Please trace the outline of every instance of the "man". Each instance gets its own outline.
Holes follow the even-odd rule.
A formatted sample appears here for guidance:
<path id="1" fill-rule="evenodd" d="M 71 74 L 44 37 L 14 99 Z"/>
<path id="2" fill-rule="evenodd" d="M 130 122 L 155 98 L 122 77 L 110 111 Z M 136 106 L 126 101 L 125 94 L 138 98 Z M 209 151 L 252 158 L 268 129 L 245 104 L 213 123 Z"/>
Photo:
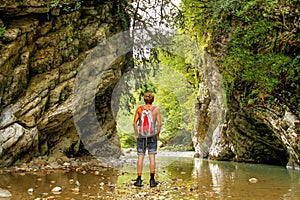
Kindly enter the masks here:
<path id="1" fill-rule="evenodd" d="M 154 187 L 158 184 L 155 180 L 155 175 L 156 163 L 155 156 L 157 153 L 157 141 L 160 133 L 161 127 L 161 122 L 160 111 L 158 107 L 154 106 L 152 106 L 152 104 L 154 100 L 154 95 L 151 93 L 147 93 L 144 95 L 144 99 L 145 105 L 141 106 L 138 107 L 135 114 L 133 123 L 135 135 L 137 140 L 137 152 L 138 156 L 137 167 L 137 172 L 138 176 L 134 185 L 140 187 L 142 186 L 142 178 L 141 180 L 143 166 L 143 162 L 146 150 L 146 148 L 148 149 L 148 153 L 150 162 L 150 187 Z M 143 109 L 144 111 L 145 109 L 148 111 L 152 111 L 152 115 L 153 125 L 158 127 L 153 127 L 154 134 L 150 137 L 145 137 L 147 138 L 142 137 L 140 132 L 138 129 L 138 125 L 141 121 Z"/>

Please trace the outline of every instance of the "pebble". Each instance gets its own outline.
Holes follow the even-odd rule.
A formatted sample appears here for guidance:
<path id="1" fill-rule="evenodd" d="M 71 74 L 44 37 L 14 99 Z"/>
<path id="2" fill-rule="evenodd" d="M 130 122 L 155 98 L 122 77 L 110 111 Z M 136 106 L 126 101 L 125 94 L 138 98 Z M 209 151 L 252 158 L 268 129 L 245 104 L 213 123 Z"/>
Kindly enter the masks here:
<path id="1" fill-rule="evenodd" d="M 75 185 L 79 186 L 80 184 L 81 183 L 77 180 L 75 183 Z"/>
<path id="2" fill-rule="evenodd" d="M 72 188 L 71 190 L 72 192 L 77 194 L 78 192 L 79 194 L 80 190 L 79 188 Z"/>
<path id="3" fill-rule="evenodd" d="M 28 194 L 31 195 L 33 194 L 34 190 L 33 188 L 29 188 L 28 190 Z"/>
<path id="4" fill-rule="evenodd" d="M 69 184 L 73 184 L 75 182 L 74 179 L 69 179 Z"/>
<path id="5" fill-rule="evenodd" d="M 49 165 L 50 168 L 57 169 L 61 168 L 61 164 L 60 166 L 57 162 L 51 162 Z"/>
<path id="6" fill-rule="evenodd" d="M 37 178 L 37 181 L 41 182 L 43 179 L 41 178 Z"/>
<path id="7" fill-rule="evenodd" d="M 64 161 L 63 166 L 68 167 L 70 166 L 70 163 L 66 162 L 65 163 Z"/>
<path id="8" fill-rule="evenodd" d="M 59 194 L 62 190 L 62 188 L 58 186 L 54 187 L 51 191 L 52 193 Z"/>
<path id="9" fill-rule="evenodd" d="M 5 189 L 0 188 L 0 198 L 8 198 L 12 196 L 12 194 L 10 193 L 11 192 Z"/>
<path id="10" fill-rule="evenodd" d="M 250 178 L 249 181 L 251 183 L 257 183 L 258 181 L 258 179 L 256 178 Z"/>

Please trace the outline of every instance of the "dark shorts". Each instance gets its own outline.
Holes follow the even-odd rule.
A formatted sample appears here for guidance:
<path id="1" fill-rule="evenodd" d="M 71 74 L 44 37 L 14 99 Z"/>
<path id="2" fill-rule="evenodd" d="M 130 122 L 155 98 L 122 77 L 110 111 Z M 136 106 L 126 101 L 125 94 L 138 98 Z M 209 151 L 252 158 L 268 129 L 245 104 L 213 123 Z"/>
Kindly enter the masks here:
<path id="1" fill-rule="evenodd" d="M 151 136 L 153 137 L 144 138 L 140 138 L 140 136 L 137 140 L 137 154 L 140 155 L 145 155 L 146 151 L 147 148 L 148 150 L 148 154 L 157 154 L 157 141 L 156 136 Z"/>

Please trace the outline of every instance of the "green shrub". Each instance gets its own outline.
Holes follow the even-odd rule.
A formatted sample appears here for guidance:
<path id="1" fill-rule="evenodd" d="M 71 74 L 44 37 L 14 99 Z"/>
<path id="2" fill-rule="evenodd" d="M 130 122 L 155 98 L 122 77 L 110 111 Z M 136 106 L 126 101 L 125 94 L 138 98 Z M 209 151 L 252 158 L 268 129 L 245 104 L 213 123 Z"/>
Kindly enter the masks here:
<path id="1" fill-rule="evenodd" d="M 0 30 L 0 38 L 2 38 L 5 31 L 6 31 L 6 27 L 1 27 Z"/>

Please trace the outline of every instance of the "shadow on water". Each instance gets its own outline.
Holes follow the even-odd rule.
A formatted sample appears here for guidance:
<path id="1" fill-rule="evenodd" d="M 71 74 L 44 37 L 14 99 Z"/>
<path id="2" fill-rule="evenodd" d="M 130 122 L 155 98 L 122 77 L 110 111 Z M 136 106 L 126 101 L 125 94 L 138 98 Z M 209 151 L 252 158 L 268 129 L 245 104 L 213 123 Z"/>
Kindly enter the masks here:
<path id="1" fill-rule="evenodd" d="M 132 180 L 136 178 L 136 154 L 130 154 L 123 158 L 123 166 L 117 170 L 106 168 L 94 170 L 75 172 L 65 170 L 61 171 L 35 172 L 25 173 L 4 173 L 0 174 L 0 188 L 11 192 L 13 197 L 4 200 L 25 199 L 123 199 L 263 199 L 267 200 L 284 199 L 300 199 L 300 171 L 292 170 L 277 166 L 228 162 L 213 161 L 193 158 L 191 153 L 181 153 L 175 152 L 171 153 L 163 152 L 159 152 L 157 159 L 157 179 L 160 183 L 158 187 L 150 189 L 148 181 L 149 179 L 149 163 L 147 155 L 144 161 L 143 180 L 144 186 L 139 189 L 135 188 L 132 184 Z M 54 194 L 50 191 L 56 186 L 62 187 L 61 193 Z M 33 193 L 30 192 L 32 188 Z"/>

